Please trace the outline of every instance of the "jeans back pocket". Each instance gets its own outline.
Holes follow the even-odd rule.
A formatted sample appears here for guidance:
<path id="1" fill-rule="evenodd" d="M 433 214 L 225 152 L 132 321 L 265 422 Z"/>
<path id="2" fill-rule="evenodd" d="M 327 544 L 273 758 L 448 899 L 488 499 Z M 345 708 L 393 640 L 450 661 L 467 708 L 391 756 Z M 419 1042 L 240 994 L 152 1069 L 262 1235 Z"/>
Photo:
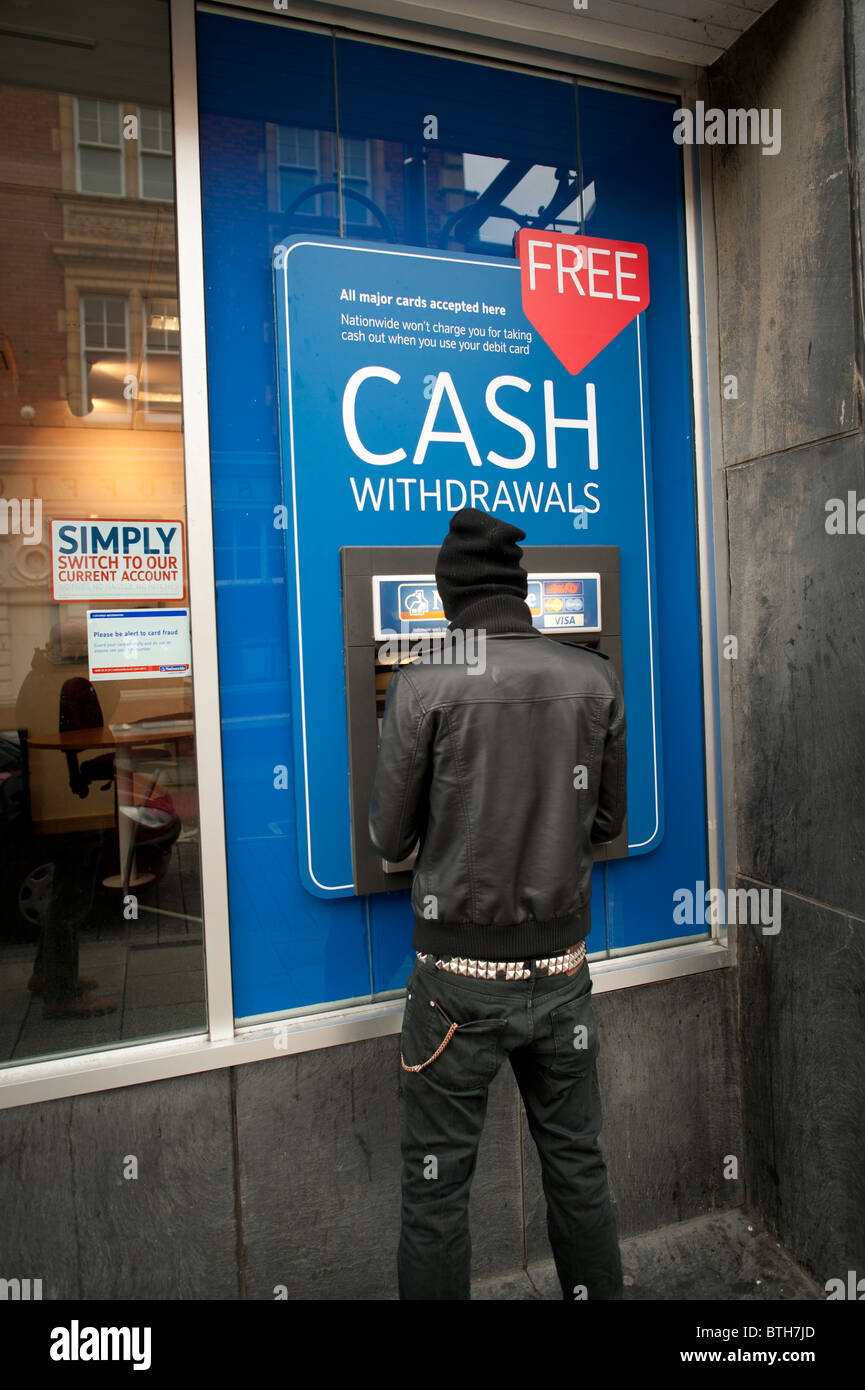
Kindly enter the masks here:
<path id="1" fill-rule="evenodd" d="M 590 989 L 551 1011 L 551 1026 L 554 1040 L 556 1069 L 576 1077 L 588 1073 L 597 1060 L 599 1048 L 599 1037 Z"/>
<path id="2" fill-rule="evenodd" d="M 489 1085 L 501 1064 L 499 1041 L 507 1022 L 505 1017 L 465 1017 L 468 1001 L 460 1003 L 458 1013 L 450 999 L 443 1002 L 437 998 L 436 982 L 418 973 L 410 978 L 401 1038 L 401 1063 L 404 1074 L 423 1076 L 451 1090 L 470 1090 Z"/>

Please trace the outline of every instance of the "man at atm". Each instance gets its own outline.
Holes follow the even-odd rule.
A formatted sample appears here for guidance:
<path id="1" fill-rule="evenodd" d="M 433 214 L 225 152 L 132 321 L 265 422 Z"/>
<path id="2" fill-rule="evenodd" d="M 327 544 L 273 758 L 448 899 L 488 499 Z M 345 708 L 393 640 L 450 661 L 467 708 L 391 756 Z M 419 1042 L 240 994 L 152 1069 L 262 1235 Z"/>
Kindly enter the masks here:
<path id="1" fill-rule="evenodd" d="M 419 843 L 411 893 L 417 961 L 409 979 L 401 1040 L 404 1098 L 402 1141 L 402 1221 L 397 1265 L 401 1300 L 464 1300 L 470 1297 L 469 1195 L 491 1082 L 506 1057 L 515 1074 L 542 1166 L 550 1239 L 564 1300 L 622 1298 L 621 1256 L 598 1135 L 602 1120 L 597 1074 L 598 1039 L 586 953 L 594 844 L 614 839 L 625 821 L 625 709 L 618 677 L 608 658 L 593 650 L 549 639 L 532 626 L 520 546 L 526 532 L 486 512 L 467 508 L 455 514 L 436 561 L 436 582 L 450 626 L 446 643 L 468 633 L 483 659 L 470 666 L 435 643 L 420 657 L 400 667 L 389 684 L 368 824 L 374 848 L 386 859 L 400 861 Z"/>

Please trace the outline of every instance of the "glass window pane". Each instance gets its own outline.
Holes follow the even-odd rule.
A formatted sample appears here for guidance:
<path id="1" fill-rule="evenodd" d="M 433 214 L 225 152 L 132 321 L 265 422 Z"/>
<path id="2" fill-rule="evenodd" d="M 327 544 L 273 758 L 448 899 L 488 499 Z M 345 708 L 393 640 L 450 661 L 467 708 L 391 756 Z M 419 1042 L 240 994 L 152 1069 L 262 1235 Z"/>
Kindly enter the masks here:
<path id="1" fill-rule="evenodd" d="M 316 142 L 316 132 L 312 130 L 302 130 L 297 130 L 297 163 L 311 167 L 316 167 L 317 163 Z"/>
<path id="2" fill-rule="evenodd" d="M 170 153 L 172 149 L 172 135 L 170 113 L 165 111 L 149 108 L 140 108 L 140 134 L 141 150 L 151 152 Z"/>
<path id="3" fill-rule="evenodd" d="M 140 115 L 140 137 L 142 149 L 153 150 L 158 150 L 160 146 L 159 112 L 153 109 L 141 108 Z"/>
<path id="4" fill-rule="evenodd" d="M 367 207 L 356 197 L 352 197 L 349 191 L 353 189 L 365 198 L 369 198 L 370 190 L 368 180 L 343 177 L 342 183 L 346 222 L 353 224 L 365 224 L 370 221 L 372 215 Z"/>
<path id="5" fill-rule="evenodd" d="M 237 967 L 236 1011 L 243 1018 L 400 987 L 406 975 L 405 903 L 395 896 L 325 901 L 302 887 L 292 839 L 292 810 L 249 769 L 274 765 L 274 748 L 288 747 L 292 699 L 285 634 L 284 554 L 266 511 L 279 487 L 276 373 L 269 329 L 273 322 L 271 251 L 276 239 L 307 230 L 512 257 L 514 233 L 523 226 L 570 231 L 597 222 L 596 189 L 606 184 L 604 221 L 609 236 L 622 235 L 620 208 L 642 201 L 635 232 L 646 217 L 667 286 L 673 337 L 685 342 L 676 296 L 684 280 L 675 264 L 681 220 L 681 159 L 669 137 L 669 109 L 643 97 L 628 98 L 629 116 L 619 129 L 620 94 L 582 94 L 584 189 L 577 175 L 576 83 L 372 43 L 330 38 L 284 27 L 201 12 L 198 19 L 211 437 L 216 517 L 225 776 L 233 791 L 226 808 L 233 954 Z M 659 177 L 666 181 L 663 220 L 639 190 Z M 679 384 L 667 397 L 669 409 L 689 408 L 686 360 Z M 335 197 L 315 189 L 340 175 L 345 196 L 339 222 Z M 335 151 L 331 101 L 337 90 L 342 149 Z M 367 193 L 375 209 L 367 225 L 353 193 Z M 305 188 L 314 195 L 290 216 L 280 215 Z M 372 536 L 371 517 L 358 517 L 357 536 Z M 614 924 L 615 909 L 602 896 L 599 915 Z M 331 648 L 313 678 L 322 690 Z M 595 877 L 596 886 L 619 873 L 611 864 Z M 329 688 L 339 689 L 342 673 L 336 660 Z M 700 807 L 691 822 L 702 835 Z M 418 358 L 417 390 L 425 378 Z"/>
<path id="6" fill-rule="evenodd" d="M 282 169 L 280 173 L 280 207 L 287 210 L 292 207 L 296 199 L 313 186 L 317 181 L 314 173 L 295 170 L 293 171 Z M 318 200 L 308 199 L 299 205 L 298 211 L 302 214 L 311 215 L 315 214 L 319 206 Z"/>
<path id="7" fill-rule="evenodd" d="M 115 102 L 98 102 L 99 138 L 102 144 L 118 146 L 120 142 L 120 113 L 119 104 Z"/>
<path id="8" fill-rule="evenodd" d="M 98 103 L 90 101 L 80 100 L 78 104 L 78 117 L 79 139 L 98 143 L 99 137 Z"/>
<path id="9" fill-rule="evenodd" d="M 169 112 L 171 87 L 167 6 L 154 0 L 91 0 L 86 30 L 98 40 L 93 49 L 53 46 L 0 37 L 0 144 L 8 181 L 0 183 L 2 328 L 16 363 L 15 383 L 0 392 L 1 496 L 20 510 L 25 526 L 0 538 L 0 971 L 0 1065 L 202 1030 L 206 1027 L 192 681 L 179 647 L 176 674 L 143 676 L 131 635 L 103 656 L 87 609 L 113 611 L 121 632 L 141 629 L 147 610 L 188 609 L 183 529 L 186 518 L 182 447 L 176 268 L 170 256 L 173 209 L 142 202 L 134 179 L 124 191 L 121 162 L 135 153 L 121 138 L 121 113 L 142 107 Z M 154 572 L 177 576 L 131 592 L 111 576 L 123 574 L 122 527 L 146 566 L 144 533 Z M 146 353 L 142 305 L 153 299 L 164 310 L 159 353 Z M 172 174 L 171 157 L 156 155 L 154 185 Z M 145 8 L 147 44 L 117 44 L 115 34 L 140 35 Z M 159 149 L 168 148 L 170 125 L 158 120 L 153 128 Z M 97 208 L 81 192 L 113 194 Z M 67 527 L 61 541 L 51 522 Z M 99 562 L 118 559 L 115 572 Z"/>
<path id="10" fill-rule="evenodd" d="M 343 158 L 343 167 L 345 174 L 349 176 L 353 175 L 365 179 L 367 175 L 369 156 L 369 143 L 364 140 L 349 138 L 344 138 L 342 142 Z"/>
<path id="11" fill-rule="evenodd" d="M 289 913 L 286 894 L 294 895 L 286 834 L 286 793 L 252 771 L 274 746 L 290 748 L 290 685 L 286 642 L 280 636 L 261 640 L 265 626 L 274 635 L 285 632 L 285 535 L 273 526 L 273 502 L 280 494 L 274 342 L 261 329 L 274 321 L 272 252 L 275 242 L 294 231 L 337 232 L 335 208 L 329 218 L 313 196 L 291 218 L 279 210 L 319 180 L 331 181 L 334 164 L 333 50 L 329 37 L 202 12 L 198 15 L 200 114 L 207 302 L 208 380 L 215 515 L 215 556 L 221 661 L 236 674 L 221 690 L 224 776 L 232 791 L 225 801 L 232 933 L 258 953 L 258 965 L 243 975 L 248 980 L 260 969 L 274 981 L 274 1008 L 291 1007 L 309 997 L 308 980 L 321 961 L 299 954 L 300 970 L 285 992 L 285 922 L 251 939 L 252 923 L 274 921 L 273 903 Z M 368 960 L 362 931 L 333 953 L 327 988 L 348 997 L 357 993 L 354 962 Z M 326 905 L 292 898 L 311 938 L 319 935 Z M 241 986 L 236 1002 L 239 1016 L 262 1011 L 259 989 Z M 318 136 L 323 144 L 321 170 L 300 167 L 300 159 L 313 160 Z M 238 516 L 255 517 L 254 531 L 237 529 Z M 249 612 L 264 626 L 250 634 Z M 236 288 L 226 293 L 227 278 L 237 273 Z"/>
<path id="12" fill-rule="evenodd" d="M 142 396 L 146 409 L 154 416 L 178 411 L 180 407 L 180 365 L 177 355 L 164 352 L 159 354 L 149 353 L 146 361 Z"/>
<path id="13" fill-rule="evenodd" d="M 83 340 L 86 346 L 100 346 L 104 341 L 104 320 L 101 310 L 101 302 L 90 299 L 84 299 L 81 303 L 81 310 L 83 334 Z"/>
<path id="14" fill-rule="evenodd" d="M 298 164 L 298 132 L 296 128 L 281 125 L 277 127 L 278 155 L 278 163 L 283 164 Z"/>
<path id="15" fill-rule="evenodd" d="M 142 196 L 148 198 L 171 200 L 173 196 L 173 172 L 172 161 L 165 156 L 159 155 L 141 154 Z"/>
<path id="16" fill-rule="evenodd" d="M 487 66 L 341 39 L 336 41 L 344 172 L 350 178 L 367 171 L 356 166 L 367 149 L 371 196 L 399 241 L 497 255 L 513 255 L 513 236 L 522 225 L 551 226 L 577 219 L 578 201 L 575 88 L 571 82 L 525 75 Z M 380 216 L 375 223 L 387 234 Z"/>
<path id="17" fill-rule="evenodd" d="M 82 191 L 111 194 L 123 194 L 123 178 L 120 152 L 92 147 L 82 146 L 79 152 Z"/>
<path id="18" fill-rule="evenodd" d="M 127 347 L 125 325 L 108 324 L 106 331 L 106 346 L 111 349 L 122 350 Z"/>

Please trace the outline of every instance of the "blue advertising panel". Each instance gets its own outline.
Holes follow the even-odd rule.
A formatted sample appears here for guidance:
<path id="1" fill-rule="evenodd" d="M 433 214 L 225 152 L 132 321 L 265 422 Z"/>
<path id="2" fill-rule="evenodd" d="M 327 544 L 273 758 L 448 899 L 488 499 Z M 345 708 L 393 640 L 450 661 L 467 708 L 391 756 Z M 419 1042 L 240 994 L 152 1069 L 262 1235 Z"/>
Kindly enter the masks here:
<path id="1" fill-rule="evenodd" d="M 529 544 L 610 545 L 619 546 L 624 677 L 628 694 L 629 854 L 647 853 L 663 834 L 651 466 L 642 313 L 578 374 L 571 375 L 528 322 L 522 310 L 519 266 L 513 261 L 297 235 L 279 244 L 274 253 L 283 481 L 288 559 L 294 704 L 300 715 L 294 726 L 299 868 L 306 889 L 324 898 L 353 894 L 339 563 L 340 546 L 440 545 L 453 512 L 466 505 L 494 511 L 523 527 Z M 570 614 L 564 613 L 564 595 L 549 595 L 549 616 L 577 629 L 577 593 Z"/>
<path id="2" fill-rule="evenodd" d="M 404 986 L 413 961 L 408 893 L 323 897 L 310 892 L 297 866 L 307 856 L 305 802 L 296 796 L 298 725 L 316 709 L 327 682 L 307 669 L 303 711 L 289 619 L 297 621 L 294 533 L 274 524 L 283 502 L 274 317 L 273 247 L 295 233 L 420 252 L 496 258 L 497 278 L 512 260 L 514 234 L 524 226 L 642 243 L 648 254 L 652 301 L 639 319 L 654 483 L 656 720 L 663 835 L 647 852 L 594 867 L 590 951 L 631 950 L 695 933 L 672 920 L 673 893 L 684 884 L 708 879 L 697 545 L 681 147 L 670 138 L 677 99 L 510 69 L 239 17 L 200 11 L 197 17 L 209 404 L 232 970 L 236 1016 L 245 1021 L 348 1000 L 367 1000 Z M 481 468 L 465 464 L 465 444 L 431 440 L 423 465 L 411 463 L 418 438 L 400 441 L 409 457 L 391 468 L 354 461 L 353 475 L 376 488 L 383 477 L 503 479 L 527 498 L 524 512 L 495 508 L 528 531 L 527 543 L 621 543 L 601 510 L 581 532 L 541 482 L 574 476 L 586 431 L 557 430 L 558 469 L 546 468 L 542 402 L 504 385 L 495 395 L 502 409 L 532 426 L 538 457 L 522 469 L 505 470 L 482 455 Z M 386 545 L 440 544 L 452 514 L 425 496 L 424 509 L 390 513 L 387 486 L 377 524 L 369 502 L 348 527 L 343 500 L 333 493 L 333 539 L 327 538 L 331 494 L 323 487 L 313 530 L 333 552 L 375 533 Z M 357 428 L 366 431 L 376 396 L 415 388 L 406 368 L 400 385 L 369 379 L 357 389 Z M 337 635 L 340 599 L 325 557 L 320 614 Z M 530 379 L 517 354 L 486 353 L 491 371 Z M 501 435 L 497 452 L 517 458 L 524 444 L 512 428 L 487 420 Z M 556 415 L 585 418 L 587 406 L 559 404 L 559 375 L 552 375 Z M 463 391 L 461 350 L 450 348 L 443 367 Z M 462 403 L 473 428 L 486 412 L 483 396 Z M 345 741 L 345 710 L 333 704 L 333 738 Z M 321 483 L 333 470 L 322 449 L 311 461 Z M 431 382 L 416 380 L 419 412 L 428 409 Z M 458 429 L 443 395 L 438 429 Z M 335 803 L 334 833 L 348 799 L 345 780 Z M 341 161 L 345 198 L 329 193 Z M 434 473 L 436 454 L 464 460 Z M 437 138 L 424 127 L 429 111 L 438 113 Z M 633 324 L 611 351 L 636 342 Z M 626 701 L 631 715 L 630 663 L 625 659 Z M 327 658 L 327 681 L 343 679 Z M 289 295 L 305 288 L 289 273 Z M 371 435 L 371 448 L 398 447 Z M 330 435 L 330 398 L 321 429 Z M 615 492 L 618 461 L 606 480 Z M 483 270 L 473 270 L 477 299 Z"/>

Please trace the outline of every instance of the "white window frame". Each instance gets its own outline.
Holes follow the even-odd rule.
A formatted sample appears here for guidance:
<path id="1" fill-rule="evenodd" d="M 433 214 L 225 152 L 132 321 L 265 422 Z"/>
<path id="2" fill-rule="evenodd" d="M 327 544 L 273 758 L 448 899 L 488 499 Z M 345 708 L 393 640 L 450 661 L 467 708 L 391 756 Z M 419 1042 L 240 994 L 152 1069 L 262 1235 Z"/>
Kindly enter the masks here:
<path id="1" fill-rule="evenodd" d="M 359 175 L 346 173 L 343 161 L 343 148 L 345 139 L 355 140 L 363 145 L 365 158 L 364 191 L 368 197 L 372 198 L 372 156 L 371 139 L 364 137 L 346 137 L 329 131 L 329 137 L 337 154 L 336 167 L 333 160 L 326 160 L 322 152 L 322 132 L 318 130 L 309 130 L 315 141 L 315 165 L 287 164 L 280 159 L 280 131 L 301 129 L 297 127 L 275 124 L 276 185 L 280 212 L 288 210 L 283 206 L 280 175 L 282 170 L 312 171 L 315 175 L 317 182 L 328 183 L 349 184 L 359 179 Z M 368 227 L 376 220 L 371 210 L 352 199 L 345 199 L 344 204 L 344 221 Z M 298 216 L 320 217 L 330 216 L 336 222 L 336 212 L 329 214 L 322 210 L 322 194 L 298 208 Z M 336 207 L 336 194 L 327 194 L 323 197 L 332 198 Z"/>
<path id="2" fill-rule="evenodd" d="M 290 126 L 280 123 L 275 123 L 275 147 L 277 198 L 280 212 L 287 212 L 287 207 L 283 205 L 281 178 L 281 171 L 309 171 L 314 175 L 313 184 L 326 181 L 322 171 L 321 132 L 312 128 L 307 132 L 313 137 L 315 163 L 311 165 L 285 163 L 280 158 L 281 131 L 286 130 L 299 131 L 302 127 Z M 324 215 L 321 210 L 321 194 L 303 204 L 298 211 L 299 216 L 320 217 Z"/>
<path id="3" fill-rule="evenodd" d="M 174 203 L 174 181 L 173 176 L 174 154 L 174 130 L 171 110 L 166 108 L 139 105 L 137 109 L 138 129 L 138 184 L 139 198 L 143 201 Z M 144 176 L 143 159 L 144 155 L 165 159 L 172 174 L 171 183 L 171 194 L 167 198 L 144 194 Z M 168 151 L 151 149 L 146 149 L 143 144 L 143 128 L 142 113 L 144 111 L 155 112 L 161 117 L 167 115 L 171 124 L 171 147 Z M 162 122 L 160 118 L 160 133 L 162 133 Z"/>
<path id="4" fill-rule="evenodd" d="M 74 112 L 75 160 L 76 192 L 86 197 L 120 198 L 126 196 L 126 174 L 123 129 L 124 110 L 122 101 L 113 102 L 100 98 L 81 98 L 76 96 L 73 102 Z M 82 188 L 81 154 L 82 144 L 87 148 L 111 150 L 116 149 L 120 166 L 121 178 L 121 192 L 107 192 Z M 82 99 L 108 105 L 112 104 L 118 107 L 119 143 L 118 147 L 80 140 L 79 104 Z"/>
<path id="5" fill-rule="evenodd" d="M 333 178 L 342 184 L 351 186 L 352 180 L 356 180 L 359 176 L 347 172 L 344 165 L 344 141 L 350 139 L 363 143 L 365 158 L 364 193 L 372 200 L 372 154 L 371 139 L 364 137 L 340 136 L 339 151 L 339 175 L 335 170 Z M 367 227 L 374 224 L 376 220 L 371 210 L 350 198 L 343 198 L 343 209 L 345 222 Z"/>
<path id="6" fill-rule="evenodd" d="M 152 358 L 180 358 L 180 347 L 174 348 L 153 348 L 148 344 L 149 320 L 154 306 L 169 302 L 161 299 L 150 300 L 143 297 L 141 301 L 142 321 L 142 362 L 143 366 L 141 390 L 146 418 L 153 423 L 180 423 L 182 419 L 182 390 L 176 408 L 168 409 L 165 403 L 159 403 L 154 407 L 150 406 L 149 393 L 149 365 Z M 174 303 L 179 318 L 179 301 L 170 301 Z"/>
<path id="7" fill-rule="evenodd" d="M 88 349 L 85 342 L 86 322 L 84 308 L 86 300 L 123 303 L 124 308 L 124 321 L 125 347 L 121 349 L 106 348 L 100 349 L 108 355 L 115 353 L 128 364 L 131 360 L 130 353 L 130 309 L 128 296 L 81 289 L 79 295 L 81 395 L 82 405 L 89 399 L 87 389 L 87 380 L 89 372 L 86 360 Z M 132 401 L 125 402 L 125 407 L 100 413 L 86 412 L 80 417 L 82 421 L 92 423 L 127 422 L 133 410 Z"/>
<path id="8" fill-rule="evenodd" d="M 183 333 L 181 358 L 186 492 L 191 514 L 187 530 L 191 600 L 195 607 L 192 635 L 208 1028 L 203 1033 L 0 1067 L 0 1109 L 225 1067 L 399 1033 L 404 1009 L 404 990 L 370 1003 L 337 1002 L 294 1011 L 250 1026 L 236 1026 L 232 997 L 213 540 L 206 354 L 204 281 L 195 40 L 195 0 L 171 0 L 179 304 Z M 709 153 L 702 146 L 683 147 L 697 498 L 709 861 L 708 887 L 734 887 L 736 878 L 731 766 L 733 745 L 728 664 L 718 661 L 718 634 L 729 630 L 725 536 L 726 517 L 720 446 L 720 401 L 706 383 L 718 380 L 716 295 Z M 590 954 L 595 994 L 736 965 L 736 926 L 714 928 L 710 939 L 651 946 L 597 960 Z M 598 65 L 569 58 L 552 71 L 538 54 L 528 63 L 521 49 L 516 61 L 528 72 L 677 97 L 681 105 L 706 92 L 678 77 L 633 72 L 623 68 L 599 75 Z M 497 63 L 496 46 L 452 32 L 450 49 L 432 29 L 430 47 L 469 62 Z M 356 12 L 350 20 L 358 37 L 401 46 L 399 25 Z M 291 11 L 275 15 L 266 0 L 234 0 L 260 22 L 291 23 Z M 295 17 L 306 27 L 320 29 L 300 13 Z"/>

